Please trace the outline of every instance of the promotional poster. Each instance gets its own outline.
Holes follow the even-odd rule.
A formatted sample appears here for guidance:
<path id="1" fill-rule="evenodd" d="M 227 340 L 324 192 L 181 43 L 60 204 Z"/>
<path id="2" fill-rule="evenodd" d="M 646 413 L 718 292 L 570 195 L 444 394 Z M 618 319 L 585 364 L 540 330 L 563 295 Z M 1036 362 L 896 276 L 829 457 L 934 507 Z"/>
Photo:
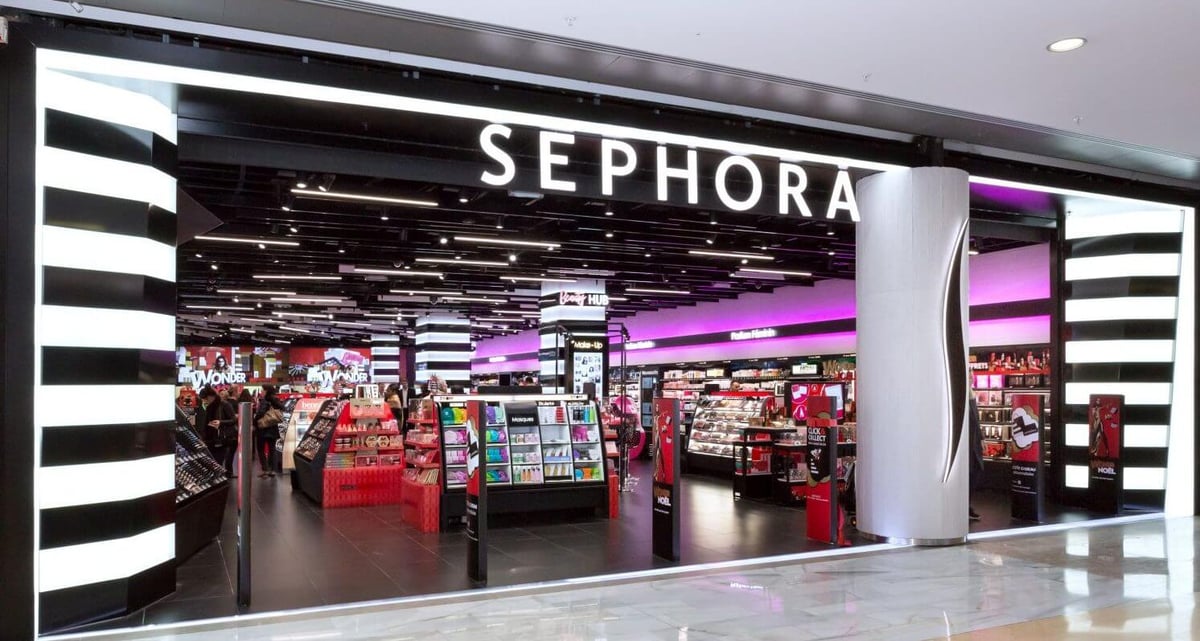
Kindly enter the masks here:
<path id="1" fill-rule="evenodd" d="M 1012 518 L 1040 522 L 1042 515 L 1042 486 L 1041 459 L 1042 421 L 1044 396 L 1036 394 L 1014 394 L 1010 396 L 1011 418 L 1011 447 L 1012 469 L 1011 482 Z"/>
<path id="2" fill-rule="evenodd" d="M 317 347 L 294 347 L 289 350 L 289 371 L 293 386 L 303 385 L 306 390 L 317 392 L 339 392 L 343 390 L 353 391 L 354 385 L 370 383 L 371 357 L 369 348 Z"/>
<path id="3" fill-rule="evenodd" d="M 800 424 L 808 419 L 810 411 L 808 399 L 814 397 L 829 397 L 834 399 L 834 404 L 829 417 L 844 418 L 845 404 L 844 393 L 844 385 L 840 383 L 808 383 L 801 382 L 790 384 L 789 400 L 791 407 L 791 417 Z"/>
<path id="4" fill-rule="evenodd" d="M 680 400 L 675 398 L 654 398 L 654 436 L 657 444 L 654 455 L 653 500 L 652 507 L 653 553 L 657 556 L 674 561 L 679 561 L 680 515 L 678 502 L 679 490 L 677 482 L 677 472 L 679 468 L 679 456 Z"/>
<path id="5" fill-rule="evenodd" d="M 836 443 L 837 435 L 836 407 L 837 399 L 829 396 L 808 396 L 806 400 L 806 429 L 808 484 L 806 515 L 806 535 L 811 539 L 833 543 L 841 540 L 840 526 L 841 522 L 835 478 L 835 468 L 837 461 Z"/>
<path id="6" fill-rule="evenodd" d="M 466 489 L 466 531 L 468 542 L 468 576 L 478 584 L 485 584 L 487 580 L 487 549 L 486 540 L 487 518 L 487 483 L 483 481 L 486 476 L 486 457 L 481 456 L 481 451 L 485 446 L 480 436 L 480 426 L 484 424 L 484 403 L 476 401 L 466 404 L 467 418 L 465 424 L 467 435 L 467 457 L 466 462 L 468 478 Z"/>
<path id="7" fill-rule="evenodd" d="M 584 386 L 588 383 L 593 383 L 598 391 L 606 389 L 604 382 L 606 371 L 606 362 L 608 350 L 608 340 L 605 336 L 572 338 L 569 344 L 569 370 L 570 393 L 580 394 L 584 393 Z"/>
<path id="8" fill-rule="evenodd" d="M 249 353 L 249 348 L 222 346 L 184 346 L 177 349 L 176 363 L 178 368 L 177 382 L 181 385 L 190 385 L 197 390 L 206 386 L 220 387 L 235 384 L 246 384 L 248 380 L 247 373 L 243 366 L 241 355 Z"/>
<path id="9" fill-rule="evenodd" d="M 1122 462 L 1124 427 L 1124 395 L 1090 395 L 1088 409 L 1089 441 L 1089 474 L 1088 507 L 1094 511 L 1116 515 L 1122 508 L 1123 467 Z"/>

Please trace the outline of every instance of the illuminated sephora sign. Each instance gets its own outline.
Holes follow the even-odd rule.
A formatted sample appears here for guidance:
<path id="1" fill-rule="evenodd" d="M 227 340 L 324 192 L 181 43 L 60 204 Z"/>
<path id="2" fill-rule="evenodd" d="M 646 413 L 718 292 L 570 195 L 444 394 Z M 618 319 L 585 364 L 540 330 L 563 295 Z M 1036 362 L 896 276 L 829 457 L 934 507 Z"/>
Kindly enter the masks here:
<path id="1" fill-rule="evenodd" d="M 849 172 L 839 164 L 833 188 L 827 201 L 810 204 L 805 194 L 808 184 L 808 175 L 804 166 L 786 159 L 793 155 L 800 160 L 807 155 L 797 152 L 791 154 L 777 150 L 778 158 L 755 157 L 739 151 L 753 151 L 750 145 L 729 143 L 717 151 L 726 153 L 716 166 L 711 185 L 722 205 L 732 211 L 746 211 L 756 208 L 767 198 L 772 199 L 779 214 L 798 214 L 806 218 L 821 217 L 832 220 L 841 213 L 855 223 L 861 220 Z M 598 152 L 590 152 L 586 158 L 575 148 L 576 134 L 559 131 L 539 130 L 537 152 L 540 189 L 551 191 L 573 193 L 579 189 L 576 181 L 555 176 L 555 172 L 573 161 L 582 160 L 599 166 L 599 192 L 606 196 L 613 196 L 617 182 L 648 166 L 654 170 L 657 200 L 671 203 L 671 184 L 685 186 L 687 205 L 699 205 L 700 183 L 698 150 L 694 147 L 656 143 L 653 158 L 640 157 L 635 146 L 621 139 L 601 137 Z M 512 155 L 504 146 L 512 140 L 513 128 L 502 124 L 489 124 L 482 128 L 479 137 L 480 148 L 497 166 L 484 171 L 479 178 L 486 184 L 497 187 L 509 186 L 517 177 L 518 169 Z M 730 186 L 733 181 L 750 185 L 749 193 L 738 195 L 731 193 Z M 765 179 L 768 175 L 775 180 L 776 194 L 764 194 Z M 813 204 L 820 208 L 814 213 Z"/>

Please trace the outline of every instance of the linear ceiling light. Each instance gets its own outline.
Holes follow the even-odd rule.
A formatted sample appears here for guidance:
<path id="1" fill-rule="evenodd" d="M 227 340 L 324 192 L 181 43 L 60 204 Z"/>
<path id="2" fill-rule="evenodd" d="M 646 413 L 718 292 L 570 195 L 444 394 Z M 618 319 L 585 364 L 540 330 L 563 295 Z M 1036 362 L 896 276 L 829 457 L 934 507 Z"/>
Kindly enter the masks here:
<path id="1" fill-rule="evenodd" d="M 373 195 L 343 192 L 316 191 L 307 189 L 297 189 L 293 188 L 291 193 L 307 197 L 323 199 L 356 200 L 370 202 L 376 202 L 423 207 L 438 207 L 438 201 L 377 196 Z"/>
<path id="2" fill-rule="evenodd" d="M 361 322 L 339 321 L 335 320 L 331 321 L 333 325 L 356 327 L 370 327 L 373 325 L 370 323 Z"/>
<path id="3" fill-rule="evenodd" d="M 626 297 L 616 296 L 609 296 L 608 299 L 609 301 L 624 302 L 628 300 Z"/>
<path id="4" fill-rule="evenodd" d="M 296 295 L 296 292 L 283 290 L 254 290 L 232 289 L 217 289 L 217 293 L 250 295 L 275 296 L 292 296 Z"/>
<path id="5" fill-rule="evenodd" d="M 185 308 L 189 309 L 212 310 L 237 311 L 252 311 L 255 309 L 251 307 L 230 306 L 210 305 L 185 305 Z"/>
<path id="6" fill-rule="evenodd" d="M 271 297 L 270 302 L 295 303 L 337 304 L 346 303 L 345 299 L 340 298 L 318 297 Z"/>
<path id="7" fill-rule="evenodd" d="M 229 331 L 248 334 L 254 334 L 258 333 L 254 330 L 241 328 L 230 328 Z"/>
<path id="8" fill-rule="evenodd" d="M 504 267 L 510 266 L 508 262 L 479 260 L 454 259 L 450 258 L 416 258 L 415 261 L 419 263 L 440 264 L 457 264 L 479 266 Z"/>
<path id="9" fill-rule="evenodd" d="M 1053 53 L 1063 53 L 1075 50 L 1084 46 L 1087 42 L 1086 38 L 1080 37 L 1069 37 L 1052 42 L 1046 46 L 1047 50 Z"/>
<path id="10" fill-rule="evenodd" d="M 461 291 L 441 290 L 428 289 L 424 290 L 400 289 L 390 289 L 389 292 L 395 294 L 400 294 L 414 296 L 425 296 L 448 295 L 457 295 L 462 293 Z"/>
<path id="11" fill-rule="evenodd" d="M 442 300 L 457 302 L 477 302 L 497 304 L 499 303 L 508 302 L 504 299 L 500 299 L 481 297 L 457 296 L 445 296 Z"/>
<path id="12" fill-rule="evenodd" d="M 194 238 L 198 240 L 227 242 L 253 244 L 287 246 L 299 246 L 301 243 L 294 241 L 271 240 L 222 236 L 203 235 L 199 235 Z"/>
<path id="13" fill-rule="evenodd" d="M 546 282 L 569 283 L 573 283 L 578 282 L 574 279 L 547 277 L 508 276 L 504 276 L 503 279 L 515 282 Z"/>
<path id="14" fill-rule="evenodd" d="M 455 242 L 467 242 L 481 244 L 532 247 L 537 247 L 551 250 L 559 248 L 561 244 L 542 241 L 530 241 L 516 240 L 488 237 L 462 236 L 454 236 Z"/>
<path id="15" fill-rule="evenodd" d="M 688 250 L 689 255 L 695 255 L 717 257 L 742 259 L 757 260 L 775 260 L 772 256 L 762 254 L 735 252 L 726 252 L 702 250 Z"/>
<path id="16" fill-rule="evenodd" d="M 328 319 L 332 318 L 332 314 L 312 313 L 288 312 L 275 312 L 275 316 L 284 317 L 315 318 Z"/>
<path id="17" fill-rule="evenodd" d="M 660 294 L 689 295 L 691 292 L 684 290 L 673 290 L 649 288 L 631 288 L 627 287 L 625 290 L 626 293 Z M 613 300 L 611 296 L 609 300 Z"/>
<path id="18" fill-rule="evenodd" d="M 443 272 L 437 272 L 410 270 L 403 270 L 376 268 L 365 268 L 355 267 L 353 271 L 356 273 L 375 274 L 398 276 L 427 277 L 439 277 L 443 276 Z"/>
<path id="19" fill-rule="evenodd" d="M 534 311 L 512 310 L 493 310 L 493 313 L 535 317 L 540 316 L 540 312 Z"/>
<path id="20" fill-rule="evenodd" d="M 253 278 L 259 280 L 302 280 L 325 281 L 340 281 L 342 276 L 326 276 L 304 275 L 276 274 L 254 274 Z"/>
<path id="21" fill-rule="evenodd" d="M 741 276 L 741 272 L 746 272 L 768 274 L 792 276 L 810 277 L 813 275 L 811 272 L 783 270 L 765 269 L 744 267 L 732 276 L 745 277 L 753 277 L 751 276 Z"/>

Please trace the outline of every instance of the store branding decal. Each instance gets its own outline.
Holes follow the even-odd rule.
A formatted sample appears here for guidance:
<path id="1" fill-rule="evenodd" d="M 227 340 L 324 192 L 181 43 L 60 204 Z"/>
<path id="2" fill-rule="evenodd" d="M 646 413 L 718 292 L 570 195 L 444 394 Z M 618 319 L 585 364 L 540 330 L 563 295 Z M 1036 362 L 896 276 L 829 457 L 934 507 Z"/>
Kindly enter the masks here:
<path id="1" fill-rule="evenodd" d="M 493 356 L 488 358 L 488 363 L 499 363 L 507 361 L 507 356 L 500 355 L 502 356 Z"/>
<path id="2" fill-rule="evenodd" d="M 191 381 L 194 388 L 200 388 L 204 386 L 214 386 L 246 383 L 247 379 L 245 372 L 241 371 L 223 372 L 215 369 L 204 371 L 194 371 L 190 373 Z"/>
<path id="3" fill-rule="evenodd" d="M 606 307 L 609 303 L 608 294 L 571 292 L 559 292 L 559 305 L 570 305 L 596 307 Z"/>
<path id="4" fill-rule="evenodd" d="M 573 349 L 577 350 L 596 351 L 603 350 L 606 346 L 605 342 L 597 340 L 577 340 L 572 343 Z"/>
<path id="5" fill-rule="evenodd" d="M 307 381 L 311 383 L 320 383 L 323 388 L 331 387 L 334 382 L 341 381 L 354 384 L 367 383 L 369 379 L 367 372 L 359 369 L 357 365 L 352 365 L 341 371 L 333 371 L 325 369 L 321 366 L 313 366 L 308 369 Z"/>
<path id="6" fill-rule="evenodd" d="M 716 165 L 712 186 L 723 206 L 733 211 L 747 211 L 755 208 L 763 200 L 764 172 L 758 162 L 745 155 L 725 151 L 727 155 Z M 693 147 L 671 146 L 658 143 L 653 164 L 658 201 L 670 202 L 668 185 L 670 181 L 682 182 L 686 187 L 686 203 L 693 205 L 699 204 L 700 177 L 698 151 Z M 575 133 L 538 130 L 538 160 L 540 189 L 575 193 L 577 182 L 555 176 L 555 167 L 566 167 L 573 160 L 569 153 L 576 140 Z M 600 192 L 605 196 L 614 196 L 616 179 L 630 176 L 638 170 L 641 160 L 634 146 L 624 140 L 600 137 L 599 158 L 587 158 L 600 166 Z M 803 166 L 777 158 L 773 183 L 777 185 L 777 211 L 781 214 L 799 213 L 802 217 L 811 218 L 815 216 L 804 193 L 808 186 L 808 176 Z M 500 145 L 512 137 L 513 128 L 500 124 L 489 124 L 482 129 L 479 136 L 480 149 L 500 168 L 482 172 L 480 179 L 486 184 L 498 187 L 508 186 L 517 176 L 517 168 L 512 155 Z M 850 176 L 845 167 L 839 166 L 834 184 L 824 210 L 824 219 L 835 219 L 839 212 L 845 212 L 852 222 L 859 222 L 860 216 Z M 750 183 L 749 193 L 739 197 L 729 192 L 730 182 Z M 668 157 L 684 157 L 682 164 Z"/>
<path id="7" fill-rule="evenodd" d="M 655 347 L 654 341 L 645 341 L 639 341 L 627 343 L 624 348 L 628 351 L 650 349 Z"/>
<path id="8" fill-rule="evenodd" d="M 776 338 L 777 334 L 776 328 L 760 328 L 757 329 L 734 331 L 730 333 L 730 340 L 736 341 L 758 339 Z"/>

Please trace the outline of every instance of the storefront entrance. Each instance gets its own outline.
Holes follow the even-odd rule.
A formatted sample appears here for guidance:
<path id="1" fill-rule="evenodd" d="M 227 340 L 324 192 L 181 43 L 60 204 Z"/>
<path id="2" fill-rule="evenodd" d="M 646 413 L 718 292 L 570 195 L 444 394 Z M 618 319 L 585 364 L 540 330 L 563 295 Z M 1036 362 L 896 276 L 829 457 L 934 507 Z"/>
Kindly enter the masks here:
<path id="1" fill-rule="evenodd" d="M 634 453 L 625 482 L 610 463 L 628 446 L 654 452 L 654 398 L 681 401 L 680 563 L 693 564 L 831 549 L 809 536 L 804 491 L 757 491 L 755 483 L 804 486 L 807 461 L 779 468 L 787 448 L 812 447 L 779 431 L 830 426 L 842 450 L 831 459 L 850 500 L 856 493 L 858 387 L 858 268 L 859 180 L 925 163 L 902 148 L 762 123 L 734 130 L 718 117 L 426 74 L 207 49 L 188 65 L 143 42 L 113 55 L 106 36 L 67 45 L 33 29 L 53 47 L 5 50 L 4 66 L 36 96 L 7 117 L 37 134 L 7 140 L 34 161 L 10 170 L 9 215 L 35 219 L 9 228 L 29 249 L 7 253 L 24 268 L 6 271 L 6 304 L 31 323 L 9 335 L 33 346 L 32 406 L 6 404 L 6 448 L 36 454 L 20 485 L 40 511 L 39 526 L 13 538 L 38 551 L 31 579 L 43 633 L 84 626 L 119 627 L 235 614 L 237 495 L 196 434 L 172 420 L 173 404 L 206 385 L 279 386 L 291 394 L 275 476 L 247 479 L 253 526 L 252 613 L 468 589 L 464 498 L 467 436 L 458 434 L 473 391 L 493 394 L 478 449 L 495 473 L 488 585 L 507 585 L 675 566 L 651 554 L 654 467 Z M 953 345 L 972 374 L 953 408 L 965 422 L 968 396 L 980 426 L 982 474 L 969 503 L 982 516 L 970 531 L 1094 517 L 1092 395 L 1124 394 L 1123 510 L 1164 510 L 1183 502 L 1175 481 L 1191 479 L 1191 451 L 1174 446 L 1192 426 L 1190 409 L 1175 402 L 1173 381 L 1191 380 L 1191 360 L 1176 359 L 1193 301 L 1191 209 L 973 177 L 966 195 L 970 229 L 957 256 L 967 263 L 964 301 L 965 334 Z M 942 453 L 940 434 L 967 452 L 966 423 L 917 432 L 889 456 L 915 466 Z M 1013 520 L 1017 462 L 1036 480 L 1016 493 L 1043 508 L 1031 518 Z M 832 516 L 846 522 L 835 544 L 861 545 L 853 499 Z M 967 481 L 966 460 L 949 456 L 944 477 L 957 493 Z M 372 400 L 390 383 L 401 387 L 401 415 Z M 807 396 L 832 399 L 819 425 L 805 416 Z M 87 409 L 85 420 L 57 410 L 67 398 Z M 904 426 L 905 405 L 923 398 L 895 399 L 894 421 Z M 9 436 L 11 425 L 30 425 L 36 438 Z M 931 378 L 938 397 L 954 386 Z M 417 398 L 444 381 L 427 405 Z"/>

